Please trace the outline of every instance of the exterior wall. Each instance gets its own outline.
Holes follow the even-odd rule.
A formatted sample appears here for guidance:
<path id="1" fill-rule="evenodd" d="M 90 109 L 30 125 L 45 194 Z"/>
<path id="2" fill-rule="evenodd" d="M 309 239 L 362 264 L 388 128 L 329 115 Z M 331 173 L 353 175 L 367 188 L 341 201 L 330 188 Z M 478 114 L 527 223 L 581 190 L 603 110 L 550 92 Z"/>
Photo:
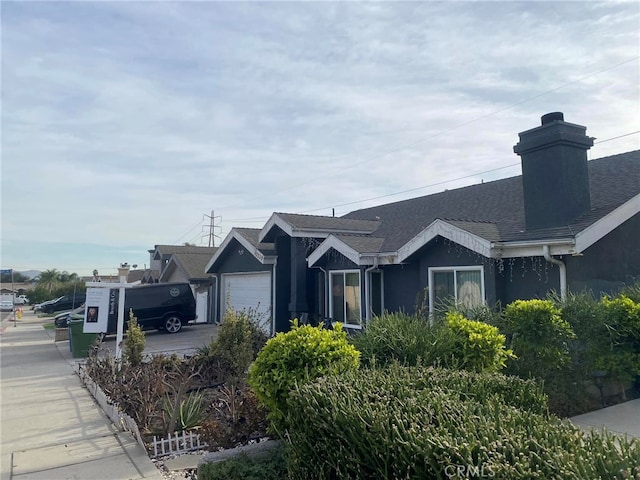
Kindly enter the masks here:
<path id="1" fill-rule="evenodd" d="M 189 280 L 182 270 L 178 268 L 174 268 L 172 272 L 169 276 L 163 283 L 180 282 L 184 282 L 188 283 L 190 281 Z"/>
<path id="2" fill-rule="evenodd" d="M 283 234 L 275 238 L 275 247 L 277 255 L 276 278 L 276 298 L 275 321 L 276 333 L 290 330 L 290 321 L 291 319 L 288 306 L 290 300 L 291 282 L 290 271 L 291 273 L 291 257 L 290 246 L 291 238 Z"/>
<path id="3" fill-rule="evenodd" d="M 422 290 L 420 266 L 418 262 L 408 263 L 409 264 L 382 266 L 384 282 L 384 306 L 385 310 L 390 312 L 403 311 L 408 314 L 414 313 L 417 294 Z"/>
<path id="4" fill-rule="evenodd" d="M 290 320 L 296 318 L 301 319 L 305 316 L 310 323 L 316 321 L 323 311 L 324 300 L 319 295 L 322 279 L 318 274 L 318 270 L 308 268 L 306 260 L 314 245 L 313 239 L 301 238 L 292 238 L 282 233 L 275 238 L 275 245 L 278 261 L 276 271 L 276 332 L 286 331 L 290 330 Z"/>
<path id="5" fill-rule="evenodd" d="M 570 291 L 578 292 L 587 289 L 596 294 L 605 293 L 612 294 L 617 292 L 622 286 L 635 283 L 640 281 L 640 214 L 637 214 L 584 251 L 582 256 L 567 258 L 567 283 Z"/>
<path id="6" fill-rule="evenodd" d="M 516 300 L 520 299 L 525 300 L 539 298 L 545 298 L 551 291 L 560 292 L 559 271 L 558 266 L 548 262 L 540 255 L 539 257 L 527 257 L 504 259 L 501 264 L 495 264 L 497 299 L 503 307 Z M 565 262 L 567 257 L 556 257 Z"/>
<path id="7" fill-rule="evenodd" d="M 578 293 L 586 289 L 597 295 L 604 293 L 615 294 L 622 286 L 632 284 L 640 280 L 640 215 L 636 215 L 584 251 L 582 256 L 568 256 L 557 257 L 566 264 L 568 291 Z M 503 271 L 497 275 L 497 284 L 498 297 L 503 306 L 518 299 L 545 298 L 551 291 L 560 292 L 558 267 L 545 261 L 544 257 L 528 257 L 526 258 L 505 259 L 503 263 Z"/>

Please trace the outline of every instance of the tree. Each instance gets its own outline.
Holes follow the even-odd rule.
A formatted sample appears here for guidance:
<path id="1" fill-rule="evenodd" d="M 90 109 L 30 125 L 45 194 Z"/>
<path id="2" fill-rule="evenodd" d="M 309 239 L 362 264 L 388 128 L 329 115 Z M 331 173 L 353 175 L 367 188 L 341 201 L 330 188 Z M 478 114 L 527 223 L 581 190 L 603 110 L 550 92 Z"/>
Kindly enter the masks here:
<path id="1" fill-rule="evenodd" d="M 38 285 L 43 287 L 47 292 L 51 293 L 57 286 L 60 281 L 59 272 L 55 269 L 49 269 L 51 270 L 46 270 L 40 274 L 40 278 L 38 282 Z"/>

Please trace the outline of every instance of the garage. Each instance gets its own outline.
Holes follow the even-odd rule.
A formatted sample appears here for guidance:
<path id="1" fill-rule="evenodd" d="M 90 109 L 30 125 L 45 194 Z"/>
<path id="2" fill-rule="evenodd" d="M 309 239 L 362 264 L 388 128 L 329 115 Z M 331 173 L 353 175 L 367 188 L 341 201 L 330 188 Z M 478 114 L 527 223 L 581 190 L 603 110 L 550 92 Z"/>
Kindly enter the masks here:
<path id="1" fill-rule="evenodd" d="M 256 310 L 260 315 L 261 323 L 263 328 L 267 333 L 271 334 L 271 300 L 272 296 L 271 289 L 271 272 L 250 272 L 252 273 L 232 274 L 223 274 L 222 305 L 223 305 L 222 314 L 229 308 L 237 310 L 246 310 L 251 309 Z"/>

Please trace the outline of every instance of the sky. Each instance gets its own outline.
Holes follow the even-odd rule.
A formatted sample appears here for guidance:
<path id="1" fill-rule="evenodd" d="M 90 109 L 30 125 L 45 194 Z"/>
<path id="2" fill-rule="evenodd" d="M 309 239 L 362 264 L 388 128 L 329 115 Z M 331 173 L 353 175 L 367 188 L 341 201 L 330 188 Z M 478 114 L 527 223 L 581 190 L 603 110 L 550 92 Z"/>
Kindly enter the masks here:
<path id="1" fill-rule="evenodd" d="M 640 149 L 640 5 L 637 1 L 469 2 L 296 2 L 1 1 L 1 267 L 19 270 L 54 268 L 89 276 L 95 267 L 102 274 L 115 273 L 119 263 L 149 266 L 149 251 L 157 244 L 209 244 L 209 216 L 214 215 L 217 246 L 233 227 L 262 227 L 274 211 L 342 216 L 349 211 L 520 174 L 519 157 L 512 153 L 520 132 L 538 126 L 543 114 L 561 110 L 568 122 L 584 125 L 597 142 L 588 154 L 594 158 Z"/>

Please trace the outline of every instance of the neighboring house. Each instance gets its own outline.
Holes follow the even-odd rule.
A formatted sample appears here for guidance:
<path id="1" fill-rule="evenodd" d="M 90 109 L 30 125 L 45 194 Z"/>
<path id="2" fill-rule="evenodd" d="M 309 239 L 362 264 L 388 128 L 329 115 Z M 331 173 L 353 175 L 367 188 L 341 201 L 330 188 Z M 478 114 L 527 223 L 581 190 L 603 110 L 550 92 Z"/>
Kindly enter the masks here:
<path id="1" fill-rule="evenodd" d="M 145 284 L 155 283 L 159 283 L 159 271 L 154 270 L 150 269 L 145 269 L 143 275 L 142 275 L 140 283 Z"/>
<path id="2" fill-rule="evenodd" d="M 80 279 L 86 283 L 89 282 L 119 282 L 119 278 L 116 272 L 113 274 L 104 275 L 92 276 L 94 275 L 80 277 Z M 130 270 L 127 277 L 127 283 L 136 285 L 142 283 L 141 281 L 146 271 L 144 270 Z"/>
<path id="3" fill-rule="evenodd" d="M 569 291 L 612 292 L 640 278 L 640 150 L 587 161 L 587 150 L 594 144 L 583 126 L 565 122 L 560 112 L 542 116 L 542 125 L 522 133 L 514 150 L 521 158 L 523 175 L 351 212 L 340 218 L 274 213 L 251 245 L 273 245 L 273 257 L 254 256 L 253 266 L 244 264 L 240 258 L 240 228 L 232 231 L 207 267 L 208 273 L 232 275 L 251 268 L 270 274 L 275 330 L 288 330 L 289 319 L 297 317 L 313 322 L 326 317 L 357 329 L 368 319 L 384 310 L 412 312 L 421 295 L 426 295 L 430 309 L 438 300 L 452 297 L 463 304 L 507 304 L 514 300 L 541 297 L 553 290 L 564 296 Z"/>
<path id="4" fill-rule="evenodd" d="M 182 253 L 205 254 L 212 255 L 216 252 L 216 247 L 207 247 L 187 245 L 155 245 L 154 249 L 148 250 L 150 257 L 150 264 L 149 273 L 146 274 L 144 278 L 144 283 L 154 283 L 155 280 L 159 280 L 164 270 L 167 266 L 173 254 L 178 253 Z"/>
<path id="5" fill-rule="evenodd" d="M 174 252 L 170 257 L 159 278 L 159 282 L 163 283 L 172 282 L 185 282 L 191 284 L 196 297 L 197 319 L 196 323 L 212 323 L 214 320 L 214 314 L 216 310 L 216 287 L 215 280 L 209 275 L 205 273 L 205 267 L 218 248 L 214 247 L 198 247 L 202 250 L 193 251 L 194 246 L 190 248 Z"/>

